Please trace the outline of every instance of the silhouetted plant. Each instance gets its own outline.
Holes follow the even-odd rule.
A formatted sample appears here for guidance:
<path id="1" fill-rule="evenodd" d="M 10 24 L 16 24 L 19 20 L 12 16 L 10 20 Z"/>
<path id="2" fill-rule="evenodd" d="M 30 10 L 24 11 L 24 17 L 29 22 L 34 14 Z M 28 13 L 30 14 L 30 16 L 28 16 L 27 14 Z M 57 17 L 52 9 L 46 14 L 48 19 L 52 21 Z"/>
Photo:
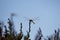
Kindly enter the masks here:
<path id="1" fill-rule="evenodd" d="M 36 34 L 35 40 L 41 40 L 42 36 L 43 37 L 41 29 L 39 28 L 37 35 Z"/>
<path id="2" fill-rule="evenodd" d="M 17 40 L 21 40 L 23 36 L 22 27 L 22 23 L 19 25 L 21 25 L 20 28 L 20 34 L 18 34 L 17 39 Z"/>
<path id="3" fill-rule="evenodd" d="M 0 23 L 0 40 L 22 40 L 23 36 L 24 38 L 24 40 L 31 40 L 30 37 L 31 27 L 31 23 L 35 24 L 33 20 L 31 19 L 29 19 L 29 28 L 28 29 L 30 30 L 27 30 L 27 35 L 25 37 L 22 30 L 22 23 L 20 23 L 21 27 L 20 25 L 20 33 L 16 35 L 16 33 L 14 29 L 14 22 L 10 19 L 8 17 L 8 25 L 9 23 L 8 29 L 10 30 L 7 30 L 6 24 L 4 27 L 5 29 L 4 34 L 2 33 L 3 31 L 2 32 L 3 28 L 2 25 L 1 27 L 2 23 Z M 45 40 L 60 40 L 60 35 L 59 37 L 60 32 L 59 34 L 60 30 L 59 28 L 57 32 L 57 30 L 55 30 L 55 34 L 51 36 L 55 36 L 53 37 L 48 37 L 47 39 L 43 39 Z M 42 36 L 43 37 L 41 28 L 40 27 L 36 35 L 35 40 L 42 40 Z M 13 16 L 15 14 L 10 15 Z M 3 36 L 2 37 L 2 35 L 3 35 Z M 52 38 L 53 38 L 54 39 L 52 39 Z"/>
<path id="4" fill-rule="evenodd" d="M 24 40 L 30 40 L 32 39 L 29 39 L 30 35 L 31 27 L 31 23 L 35 24 L 35 22 L 31 19 L 29 19 L 29 31 L 27 31 L 27 35 L 25 37 L 24 35 Z"/>
<path id="5" fill-rule="evenodd" d="M 8 31 L 6 26 L 4 26 L 5 28 L 5 35 L 4 33 L 5 37 L 5 40 L 8 40 L 8 34 L 9 36 L 8 32 L 10 31 Z"/>
<path id="6" fill-rule="evenodd" d="M 58 28 L 58 31 L 55 30 L 54 40 L 59 40 L 59 32 L 60 32 Z"/>
<path id="7" fill-rule="evenodd" d="M 48 40 L 51 40 L 50 36 L 49 38 L 48 36 Z"/>
<path id="8" fill-rule="evenodd" d="M 0 40 L 2 39 L 2 28 L 0 26 Z"/>

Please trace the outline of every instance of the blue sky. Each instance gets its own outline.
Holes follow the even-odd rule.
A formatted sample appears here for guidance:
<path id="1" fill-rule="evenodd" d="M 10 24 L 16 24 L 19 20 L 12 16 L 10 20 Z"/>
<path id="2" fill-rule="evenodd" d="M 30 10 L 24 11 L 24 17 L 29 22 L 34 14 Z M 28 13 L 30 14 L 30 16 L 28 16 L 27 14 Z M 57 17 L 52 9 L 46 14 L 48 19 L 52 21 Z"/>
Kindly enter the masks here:
<path id="1" fill-rule="evenodd" d="M 36 17 L 34 18 L 38 17 L 41 19 L 34 22 L 37 24 L 32 24 L 33 27 L 31 27 L 31 31 L 32 29 L 31 33 L 31 37 L 29 37 L 33 40 L 39 27 L 40 27 L 44 36 L 50 35 L 53 34 L 55 29 L 60 28 L 60 0 L 0 0 L 0 20 L 5 21 L 5 23 L 8 27 L 7 22 L 8 21 L 7 18 L 9 18 L 11 13 L 15 13 L 17 16 L 14 17 L 14 23 L 16 24 L 15 27 L 19 34 L 19 25 L 20 27 L 19 23 L 22 22 L 23 24 L 23 29 L 25 30 L 23 30 L 26 35 L 26 30 L 28 30 L 28 20 L 23 17 L 31 18 Z"/>

